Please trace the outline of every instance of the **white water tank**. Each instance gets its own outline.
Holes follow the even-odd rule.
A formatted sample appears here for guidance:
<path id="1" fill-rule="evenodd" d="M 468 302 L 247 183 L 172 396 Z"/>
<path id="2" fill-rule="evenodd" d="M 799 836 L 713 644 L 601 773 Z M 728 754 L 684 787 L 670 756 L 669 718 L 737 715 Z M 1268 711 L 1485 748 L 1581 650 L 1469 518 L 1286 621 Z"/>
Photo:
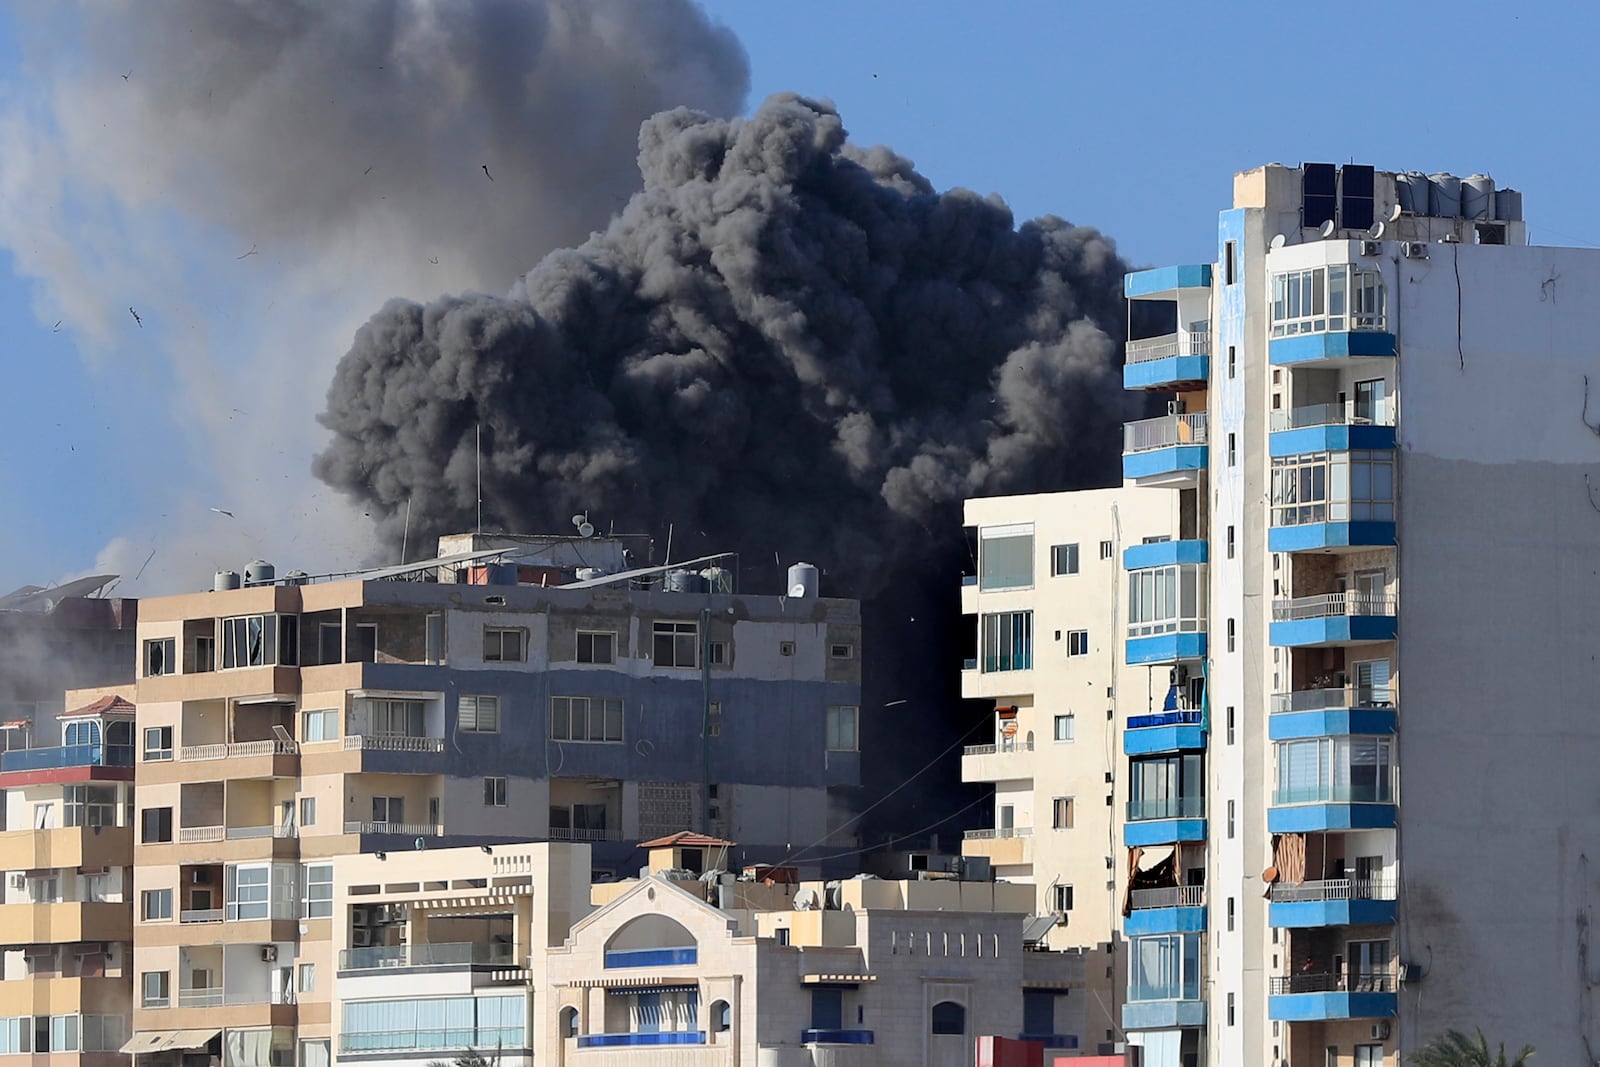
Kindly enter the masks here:
<path id="1" fill-rule="evenodd" d="M 795 598 L 816 598 L 819 594 L 819 569 L 810 563 L 800 562 L 791 566 L 788 571 L 788 583 L 787 588 L 788 596 Z"/>
<path id="2" fill-rule="evenodd" d="M 220 570 L 215 572 L 214 577 L 213 591 L 223 591 L 239 589 L 241 584 L 240 576 L 237 572 L 230 570 Z"/>
<path id="3" fill-rule="evenodd" d="M 246 565 L 244 572 L 244 585 L 250 586 L 271 585 L 275 579 L 275 567 L 270 563 L 260 560 L 255 560 Z"/>

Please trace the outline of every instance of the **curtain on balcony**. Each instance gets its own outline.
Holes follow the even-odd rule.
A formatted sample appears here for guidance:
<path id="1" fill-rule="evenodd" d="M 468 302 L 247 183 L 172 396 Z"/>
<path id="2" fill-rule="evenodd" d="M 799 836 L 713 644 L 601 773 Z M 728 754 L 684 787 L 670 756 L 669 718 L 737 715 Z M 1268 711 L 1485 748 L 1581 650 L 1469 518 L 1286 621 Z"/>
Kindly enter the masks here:
<path id="1" fill-rule="evenodd" d="M 225 1057 L 225 1067 L 267 1067 L 269 1062 L 272 1031 L 268 1029 L 246 1030 L 230 1030 L 226 1032 L 224 1045 Z"/>
<path id="2" fill-rule="evenodd" d="M 1304 882 L 1306 874 L 1306 839 L 1304 834 L 1296 833 L 1274 835 L 1272 841 L 1274 864 L 1263 872 L 1263 879 L 1269 883 L 1268 894 L 1271 884 L 1299 885 Z"/>
<path id="3" fill-rule="evenodd" d="M 1123 898 L 1122 913 L 1125 918 L 1131 914 L 1132 894 L 1135 890 L 1174 887 L 1182 884 L 1182 872 L 1178 864 L 1177 850 L 1175 846 L 1164 847 L 1163 853 L 1146 865 L 1142 866 L 1145 850 L 1137 846 L 1129 848 L 1129 873 Z"/>

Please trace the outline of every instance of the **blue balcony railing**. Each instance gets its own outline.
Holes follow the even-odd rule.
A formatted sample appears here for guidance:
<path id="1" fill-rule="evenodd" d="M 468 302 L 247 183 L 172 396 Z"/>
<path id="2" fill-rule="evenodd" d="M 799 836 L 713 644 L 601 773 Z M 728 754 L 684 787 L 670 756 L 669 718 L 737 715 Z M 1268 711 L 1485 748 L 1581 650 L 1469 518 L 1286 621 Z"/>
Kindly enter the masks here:
<path id="1" fill-rule="evenodd" d="M 1129 716 L 1127 729 L 1181 725 L 1200 725 L 1203 720 L 1203 712 L 1197 709 L 1192 710 L 1179 710 L 1145 715 Z"/>
<path id="2" fill-rule="evenodd" d="M 815 1028 L 803 1030 L 801 1038 L 801 1044 L 874 1044 L 874 1032 L 870 1030 L 856 1029 L 820 1029 Z"/>
<path id="3" fill-rule="evenodd" d="M 0 754 L 0 771 L 42 770 L 89 766 L 132 767 L 134 763 L 134 750 L 132 745 L 81 744 L 68 746 L 14 750 Z"/>
<path id="4" fill-rule="evenodd" d="M 580 1035 L 577 1040 L 578 1048 L 637 1047 L 680 1045 L 703 1045 L 707 1043 L 705 1031 L 663 1031 L 659 1032 L 640 1032 Z"/>
<path id="5" fill-rule="evenodd" d="M 691 946 L 685 947 L 609 950 L 604 953 L 604 967 L 611 968 L 692 965 L 697 963 L 697 948 Z"/>

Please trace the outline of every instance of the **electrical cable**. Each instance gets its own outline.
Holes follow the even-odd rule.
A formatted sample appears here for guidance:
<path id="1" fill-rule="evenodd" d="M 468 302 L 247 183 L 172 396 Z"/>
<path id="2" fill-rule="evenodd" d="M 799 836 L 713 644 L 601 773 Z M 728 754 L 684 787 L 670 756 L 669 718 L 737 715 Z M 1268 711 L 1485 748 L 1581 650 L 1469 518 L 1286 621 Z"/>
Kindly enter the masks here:
<path id="1" fill-rule="evenodd" d="M 970 803 L 930 824 L 919 829 L 878 844 L 825 856 L 813 858 L 810 862 L 821 863 L 863 854 L 891 845 L 918 837 L 933 830 L 982 803 L 992 800 L 992 796 L 981 796 Z"/>

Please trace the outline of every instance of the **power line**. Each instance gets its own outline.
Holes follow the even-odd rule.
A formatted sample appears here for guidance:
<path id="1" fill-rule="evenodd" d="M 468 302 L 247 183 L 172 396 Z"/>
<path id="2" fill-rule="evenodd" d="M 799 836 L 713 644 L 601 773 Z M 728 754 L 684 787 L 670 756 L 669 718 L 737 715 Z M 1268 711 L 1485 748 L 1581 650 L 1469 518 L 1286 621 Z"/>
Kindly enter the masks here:
<path id="1" fill-rule="evenodd" d="M 978 805 L 992 800 L 992 796 L 982 796 L 959 809 L 922 828 L 878 844 L 821 857 L 814 858 L 813 862 L 821 863 L 863 854 L 913 838 L 918 837 L 935 829 Z"/>

